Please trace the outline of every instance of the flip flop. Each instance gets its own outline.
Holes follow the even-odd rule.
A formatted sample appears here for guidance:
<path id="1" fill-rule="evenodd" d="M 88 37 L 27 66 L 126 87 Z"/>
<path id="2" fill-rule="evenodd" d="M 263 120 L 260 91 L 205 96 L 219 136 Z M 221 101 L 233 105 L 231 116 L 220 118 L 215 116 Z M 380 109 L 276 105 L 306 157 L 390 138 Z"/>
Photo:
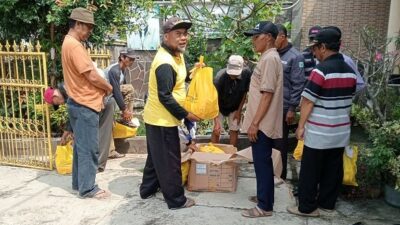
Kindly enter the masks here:
<path id="1" fill-rule="evenodd" d="M 242 216 L 250 218 L 267 217 L 272 216 L 272 211 L 267 211 L 260 209 L 257 205 L 256 207 L 246 210 L 243 213 L 242 211 Z"/>

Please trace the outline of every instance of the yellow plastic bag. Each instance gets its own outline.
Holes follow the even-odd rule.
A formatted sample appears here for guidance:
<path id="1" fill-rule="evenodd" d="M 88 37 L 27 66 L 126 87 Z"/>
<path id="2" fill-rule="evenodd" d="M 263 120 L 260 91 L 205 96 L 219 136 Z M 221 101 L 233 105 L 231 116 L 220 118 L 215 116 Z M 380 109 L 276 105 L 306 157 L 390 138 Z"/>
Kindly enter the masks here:
<path id="1" fill-rule="evenodd" d="M 213 83 L 213 69 L 210 67 L 203 67 L 201 68 L 196 68 L 193 70 L 191 83 L 189 84 L 188 91 L 186 99 L 184 103 L 184 107 L 187 111 L 192 113 L 203 120 L 212 119 L 218 116 L 219 112 L 218 101 L 218 94 L 216 89 Z M 200 64 L 204 63 L 203 62 L 203 56 L 200 57 Z"/>
<path id="2" fill-rule="evenodd" d="M 199 151 L 202 152 L 217 154 L 224 154 L 225 152 L 219 148 L 215 146 L 211 143 L 207 144 L 209 145 L 201 146 Z"/>
<path id="3" fill-rule="evenodd" d="M 302 156 L 303 152 L 304 144 L 304 140 L 298 140 L 298 142 L 293 154 L 293 156 L 297 161 L 301 161 Z"/>
<path id="4" fill-rule="evenodd" d="M 188 177 L 190 166 L 190 161 L 186 161 L 182 163 L 181 164 L 182 180 L 182 185 L 185 185 L 188 179 Z"/>
<path id="5" fill-rule="evenodd" d="M 134 128 L 132 127 L 126 126 L 117 122 L 116 123 L 113 129 L 113 138 L 127 138 L 136 136 L 137 132 L 137 128 L 135 126 Z"/>
<path id="6" fill-rule="evenodd" d="M 67 144 L 63 146 L 61 145 L 57 145 L 55 159 L 56 168 L 58 173 L 61 174 L 68 174 L 72 173 L 73 150 L 73 149 L 70 141 Z"/>
<path id="7" fill-rule="evenodd" d="M 356 165 L 358 154 L 358 146 L 347 146 L 345 149 L 343 156 L 343 173 L 344 171 L 343 178 L 343 184 L 346 185 L 354 186 L 358 186 L 357 181 L 356 183 L 357 163 Z"/>

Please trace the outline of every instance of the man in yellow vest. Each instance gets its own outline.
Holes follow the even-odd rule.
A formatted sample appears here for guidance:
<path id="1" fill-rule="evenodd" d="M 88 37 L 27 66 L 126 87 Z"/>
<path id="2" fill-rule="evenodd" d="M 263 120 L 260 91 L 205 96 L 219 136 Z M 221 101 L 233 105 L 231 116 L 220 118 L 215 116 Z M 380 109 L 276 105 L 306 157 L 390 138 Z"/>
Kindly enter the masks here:
<path id="1" fill-rule="evenodd" d="M 185 80 L 187 76 L 187 71 L 183 54 L 187 45 L 188 39 L 188 30 L 193 23 L 184 21 L 176 17 L 172 17 L 165 22 L 162 28 L 163 32 L 163 41 L 152 63 L 149 76 L 149 82 L 148 99 L 145 106 L 143 116 L 146 128 L 147 148 L 148 154 L 143 174 L 143 179 L 140 189 L 140 194 L 141 198 L 146 199 L 152 197 L 160 188 L 169 209 L 177 209 L 190 207 L 195 204 L 194 200 L 189 198 L 185 197 L 181 177 L 181 165 L 180 144 L 178 132 L 178 128 L 184 118 L 194 122 L 200 119 L 182 107 L 186 97 Z"/>

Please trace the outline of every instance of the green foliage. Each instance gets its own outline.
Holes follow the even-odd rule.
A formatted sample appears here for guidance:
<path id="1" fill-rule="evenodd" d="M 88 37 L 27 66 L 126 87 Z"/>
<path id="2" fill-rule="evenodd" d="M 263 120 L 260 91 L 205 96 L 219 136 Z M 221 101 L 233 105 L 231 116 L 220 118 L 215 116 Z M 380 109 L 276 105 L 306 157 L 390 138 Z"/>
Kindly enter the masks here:
<path id="1" fill-rule="evenodd" d="M 142 120 L 138 120 L 140 121 L 140 125 L 137 130 L 137 136 L 146 136 L 146 130 L 144 122 Z"/>
<path id="2" fill-rule="evenodd" d="M 67 106 L 65 104 L 61 105 L 60 106 L 57 110 L 53 110 L 51 106 L 50 115 L 51 130 L 55 133 L 58 134 L 62 134 L 62 131 L 65 130 L 66 126 L 67 126 L 68 116 Z"/>
<path id="3" fill-rule="evenodd" d="M 282 1 L 262 1 L 258 0 L 232 1 L 214 0 L 208 3 L 201 1 L 197 2 L 184 0 L 179 0 L 174 4 L 161 8 L 160 13 L 162 17 L 167 17 L 171 15 L 175 15 L 179 12 L 183 12 L 185 15 L 193 24 L 191 31 L 193 35 L 190 41 L 188 52 L 189 52 L 189 63 L 194 64 L 198 59 L 200 55 L 204 55 L 206 64 L 214 68 L 215 73 L 226 65 L 226 61 L 231 54 L 237 54 L 241 55 L 248 61 L 257 61 L 257 55 L 252 50 L 251 39 L 244 36 L 243 32 L 254 27 L 256 23 L 262 20 L 267 20 L 274 21 L 276 16 L 282 13 Z M 208 40 L 220 41 L 218 48 L 210 48 Z"/>

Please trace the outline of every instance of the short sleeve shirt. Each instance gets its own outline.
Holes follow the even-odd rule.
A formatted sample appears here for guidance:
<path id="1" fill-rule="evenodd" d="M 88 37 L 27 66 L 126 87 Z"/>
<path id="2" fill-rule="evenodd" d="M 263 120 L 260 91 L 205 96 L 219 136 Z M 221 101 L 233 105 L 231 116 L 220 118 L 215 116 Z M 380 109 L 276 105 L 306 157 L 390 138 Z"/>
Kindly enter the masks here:
<path id="1" fill-rule="evenodd" d="M 242 127 L 242 132 L 247 132 L 256 114 L 261 98 L 263 92 L 274 93 L 268 109 L 266 113 L 259 124 L 259 128 L 264 134 L 270 138 L 275 139 L 282 137 L 283 105 L 283 69 L 279 55 L 275 47 L 266 51 L 262 54 L 258 63 L 253 72 L 251 79 L 246 110 Z"/>
<path id="2" fill-rule="evenodd" d="M 95 69 L 90 57 L 88 53 L 82 44 L 72 36 L 67 35 L 64 40 L 62 47 L 62 62 L 64 81 L 66 88 L 68 96 L 72 99 L 77 103 L 85 106 L 94 110 L 100 112 L 103 104 L 103 97 L 105 93 L 102 89 L 98 88 L 91 83 L 86 77 L 84 73 Z"/>

